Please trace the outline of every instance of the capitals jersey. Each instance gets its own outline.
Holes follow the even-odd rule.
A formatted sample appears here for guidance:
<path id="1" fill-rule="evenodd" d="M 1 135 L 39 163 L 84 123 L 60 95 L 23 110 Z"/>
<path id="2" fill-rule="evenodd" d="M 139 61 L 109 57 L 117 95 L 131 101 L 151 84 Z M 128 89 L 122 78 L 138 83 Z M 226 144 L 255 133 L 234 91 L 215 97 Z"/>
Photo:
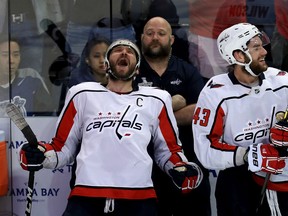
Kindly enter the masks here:
<path id="1" fill-rule="evenodd" d="M 196 154 L 200 161 L 206 168 L 222 170 L 244 164 L 242 153 L 252 144 L 266 143 L 271 143 L 269 139 L 270 133 L 270 129 L 276 122 L 276 114 L 280 112 L 285 112 L 288 106 L 288 77 L 287 73 L 273 68 L 268 68 L 268 70 L 259 76 L 260 84 L 254 87 L 246 86 L 238 82 L 233 73 L 223 74 L 213 77 L 207 82 L 200 95 L 196 107 L 192 124 L 194 136 L 194 145 Z M 288 191 L 288 160 L 286 160 L 286 166 L 282 175 L 271 175 L 270 181 L 268 185 L 268 189 L 284 191 Z M 258 183 L 262 184 L 266 173 L 261 172 L 257 172 L 255 178 Z"/>
<path id="2" fill-rule="evenodd" d="M 187 160 L 183 154 L 180 142 L 178 138 L 178 127 L 172 109 L 171 96 L 165 91 L 151 87 L 142 87 L 126 94 L 120 94 L 112 92 L 96 82 L 85 82 L 70 88 L 67 94 L 64 107 L 59 117 L 56 134 L 51 143 L 57 154 L 57 160 L 44 160 L 44 168 L 58 168 L 73 162 L 75 158 L 77 163 L 75 185 L 71 192 L 71 196 L 75 195 L 93 197 L 102 197 L 126 199 L 143 199 L 156 197 L 151 178 L 152 160 L 147 152 L 147 146 L 152 138 L 154 145 L 155 161 L 163 171 L 167 172 L 178 162 Z"/>

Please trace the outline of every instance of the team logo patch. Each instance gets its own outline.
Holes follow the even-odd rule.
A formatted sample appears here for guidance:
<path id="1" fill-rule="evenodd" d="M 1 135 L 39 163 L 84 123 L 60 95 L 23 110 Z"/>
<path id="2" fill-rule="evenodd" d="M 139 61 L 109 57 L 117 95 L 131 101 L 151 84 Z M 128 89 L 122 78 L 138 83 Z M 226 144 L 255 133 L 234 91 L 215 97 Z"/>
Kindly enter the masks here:
<path id="1" fill-rule="evenodd" d="M 131 131 L 136 130 L 141 131 L 143 124 L 138 120 L 139 118 L 138 114 L 136 114 L 132 117 L 131 118 L 127 116 L 127 112 L 128 112 L 131 106 L 129 105 L 124 112 L 117 112 L 113 114 L 113 113 L 110 112 L 106 113 L 99 112 L 97 117 L 94 118 L 93 121 L 86 126 L 86 132 L 96 131 L 100 133 L 107 129 L 114 129 L 115 133 L 120 141 L 123 137 L 127 137 L 131 136 Z"/>
<path id="2" fill-rule="evenodd" d="M 283 71 L 279 71 L 281 72 L 278 72 L 277 76 L 283 76 L 287 74 L 287 72 Z"/>
<path id="3" fill-rule="evenodd" d="M 138 83 L 138 86 L 145 86 L 152 87 L 153 86 L 153 82 L 148 82 L 146 78 L 147 77 L 141 77 L 142 81 L 141 83 Z"/>
<path id="4" fill-rule="evenodd" d="M 211 89 L 214 88 L 219 88 L 225 86 L 223 84 L 213 83 L 213 80 L 211 80 L 211 81 L 208 85 Z"/>
<path id="5" fill-rule="evenodd" d="M 176 79 L 176 80 L 169 82 L 173 85 L 179 85 L 183 82 L 179 79 Z"/>
<path id="6" fill-rule="evenodd" d="M 246 143 L 248 142 L 257 143 L 257 140 L 265 138 L 269 136 L 270 126 L 270 118 L 266 117 L 268 118 L 261 119 L 257 118 L 253 121 L 248 121 L 247 123 L 247 127 L 243 128 L 241 132 L 237 133 L 234 138 L 234 141 L 238 143 Z"/>
<path id="7" fill-rule="evenodd" d="M 11 101 L 11 103 L 15 104 L 20 110 L 23 115 L 26 116 L 27 116 L 27 111 L 25 107 L 26 101 L 26 99 L 19 96 L 15 96 Z M 1 117 L 5 117 L 7 116 L 6 111 L 6 107 L 9 102 L 10 104 L 10 100 L 5 100 L 0 102 L 0 115 Z"/>

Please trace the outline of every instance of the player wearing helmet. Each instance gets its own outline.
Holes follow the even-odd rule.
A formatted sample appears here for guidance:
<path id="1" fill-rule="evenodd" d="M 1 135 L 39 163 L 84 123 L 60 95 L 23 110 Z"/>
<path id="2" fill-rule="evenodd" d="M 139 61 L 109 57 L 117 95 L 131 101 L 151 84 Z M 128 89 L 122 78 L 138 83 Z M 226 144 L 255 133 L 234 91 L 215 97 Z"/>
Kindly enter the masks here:
<path id="1" fill-rule="evenodd" d="M 75 183 L 71 191 L 66 209 L 63 216 L 99 216 L 104 215 L 131 216 L 156 216 L 156 195 L 151 177 L 152 167 L 152 160 L 146 149 L 151 139 L 154 144 L 155 152 L 154 156 L 156 164 L 173 179 L 175 186 L 183 193 L 189 192 L 200 184 L 202 177 L 202 171 L 196 164 L 188 162 L 182 151 L 181 142 L 179 141 L 177 124 L 173 114 L 171 96 L 165 91 L 151 87 L 132 88 L 133 77 L 137 74 L 140 60 L 140 53 L 136 45 L 127 40 L 117 40 L 109 46 L 105 57 L 109 75 L 108 84 L 104 86 L 96 82 L 84 82 L 70 88 L 67 94 L 64 107 L 59 117 L 56 134 L 51 143 L 47 144 L 40 143 L 37 149 L 31 148 L 29 144 L 23 144 L 20 153 L 20 161 L 23 169 L 37 171 L 43 167 L 52 169 L 59 168 L 76 161 Z"/>
<path id="2" fill-rule="evenodd" d="M 138 72 L 141 57 L 140 52 L 137 46 L 133 43 L 128 40 L 118 40 L 111 44 L 111 45 L 106 52 L 105 61 L 107 67 L 107 71 L 110 76 L 110 79 L 117 80 L 124 80 L 122 81 L 128 80 L 126 81 L 133 79 L 133 78 Z M 116 51 L 114 52 L 121 52 L 123 48 L 124 47 L 129 48 L 128 51 L 129 53 L 134 52 L 134 53 L 136 56 L 136 64 L 133 70 L 130 70 L 129 73 L 123 74 L 119 73 L 114 65 L 110 65 L 109 58 L 111 54 L 111 52 L 114 48 Z M 121 62 L 118 62 L 124 66 L 126 63 L 125 59 L 121 59 Z"/>
<path id="3" fill-rule="evenodd" d="M 206 168 L 219 170 L 215 193 L 218 216 L 253 216 L 258 215 L 264 216 L 278 215 L 287 216 L 288 212 L 287 155 L 287 141 L 284 145 L 282 140 L 287 140 L 287 119 L 283 120 L 283 114 L 288 106 L 288 77 L 286 72 L 268 66 L 265 61 L 267 53 L 264 47 L 267 41 L 265 34 L 259 31 L 255 26 L 248 23 L 239 23 L 226 29 L 218 36 L 217 43 L 220 54 L 229 64 L 228 73 L 215 76 L 208 81 L 200 94 L 195 110 L 192 125 L 194 136 L 195 151 L 198 158 Z M 266 191 L 262 189 L 266 175 L 271 175 L 268 182 Z M 262 196 L 266 192 L 267 198 L 262 201 Z M 281 142 L 282 148 L 278 147 Z M 276 131 L 277 136 L 273 135 Z"/>
<path id="4" fill-rule="evenodd" d="M 257 48 L 260 45 L 264 47 L 266 45 L 270 42 L 269 38 L 264 32 L 260 32 L 256 26 L 246 23 L 241 23 L 232 26 L 221 33 L 217 39 L 217 43 L 219 51 L 223 59 L 227 61 L 229 65 L 238 64 L 236 65 L 244 66 L 245 70 L 249 73 L 254 77 L 258 76 L 261 73 L 267 69 L 267 64 L 263 60 L 263 68 L 259 69 L 253 68 L 253 64 L 251 65 L 252 61 L 251 50 L 248 49 L 248 43 L 255 44 Z M 245 62 L 235 58 L 234 56 L 234 51 L 241 50 L 245 58 Z M 265 58 L 267 51 L 262 50 L 263 55 Z"/>

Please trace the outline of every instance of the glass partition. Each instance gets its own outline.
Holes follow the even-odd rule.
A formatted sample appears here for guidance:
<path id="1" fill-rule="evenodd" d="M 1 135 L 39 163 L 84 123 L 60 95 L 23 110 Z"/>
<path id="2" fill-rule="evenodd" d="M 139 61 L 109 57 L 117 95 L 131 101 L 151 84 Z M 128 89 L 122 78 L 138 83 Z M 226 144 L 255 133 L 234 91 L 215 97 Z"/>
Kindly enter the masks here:
<path id="1" fill-rule="evenodd" d="M 1 0 L 0 5 L 0 99 L 1 131 L 4 131 L 7 150 L 7 158 L 9 174 L 9 187 L 7 193 L 0 195 L 0 215 L 22 215 L 18 212 L 24 212 L 23 203 L 19 205 L 19 200 L 25 198 L 26 190 L 15 190 L 15 182 L 21 182 L 17 178 L 22 175 L 23 170 L 21 170 L 16 158 L 18 148 L 24 140 L 21 134 L 9 120 L 5 112 L 5 105 L 11 102 L 16 104 L 37 130 L 40 138 L 49 141 L 48 133 L 52 137 L 55 129 L 52 125 L 56 120 L 63 106 L 67 90 L 77 82 L 94 80 L 90 73 L 82 74 L 80 68 L 81 64 L 85 63 L 85 52 L 88 46 L 87 42 L 95 38 L 105 38 L 109 43 L 119 38 L 126 38 L 132 40 L 141 48 L 141 33 L 146 20 L 155 16 L 161 16 L 167 19 L 171 25 L 175 39 L 172 50 L 173 54 L 195 65 L 205 81 L 217 74 L 226 73 L 227 63 L 221 58 L 217 48 L 216 40 L 219 33 L 227 27 L 240 22 L 249 22 L 256 25 L 268 34 L 272 43 L 267 47 L 268 53 L 266 60 L 269 65 L 288 70 L 288 51 L 287 42 L 288 36 L 287 17 L 288 11 L 287 3 L 280 5 L 285 1 L 257 0 L 252 1 L 226 0 L 104 0 Z M 62 179 L 56 179 L 54 173 L 61 172 L 56 170 L 53 174 L 38 175 L 37 183 L 48 175 L 47 188 L 37 188 L 44 193 L 39 193 L 33 204 L 45 203 L 40 213 L 35 212 L 34 215 L 54 215 L 48 210 L 57 202 L 63 204 L 66 200 L 55 199 L 64 197 L 68 194 L 69 188 L 64 186 L 69 184 L 70 168 L 67 167 L 65 177 L 68 181 L 63 184 L 64 190 L 62 194 L 57 194 L 59 187 L 55 186 Z M 39 130 L 44 121 L 48 125 L 50 131 L 45 134 Z M 215 171 L 211 172 L 211 183 L 213 192 L 217 175 Z M 214 198 L 212 194 L 213 215 L 216 215 Z M 21 187 L 27 186 L 23 180 Z"/>

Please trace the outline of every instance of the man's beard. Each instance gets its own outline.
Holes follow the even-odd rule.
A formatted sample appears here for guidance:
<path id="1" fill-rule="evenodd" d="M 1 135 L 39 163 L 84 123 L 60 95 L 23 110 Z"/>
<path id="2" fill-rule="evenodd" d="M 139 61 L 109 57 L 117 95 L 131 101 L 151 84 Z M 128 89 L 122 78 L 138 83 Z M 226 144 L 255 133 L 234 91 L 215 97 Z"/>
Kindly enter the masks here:
<path id="1" fill-rule="evenodd" d="M 268 67 L 266 63 L 265 66 L 263 66 L 257 63 L 253 62 L 250 64 L 251 71 L 252 70 L 255 75 L 258 75 L 262 73 L 267 70 Z"/>
<path id="2" fill-rule="evenodd" d="M 123 74 L 121 74 L 117 72 L 116 71 L 115 67 L 111 66 L 111 73 L 108 73 L 110 77 L 110 79 L 115 80 L 128 80 L 126 81 L 133 79 L 133 78 L 135 75 L 136 74 L 132 75 L 134 73 L 135 69 L 129 68 L 129 71 L 127 73 Z"/>
<path id="3" fill-rule="evenodd" d="M 252 61 L 249 67 L 250 67 L 250 68 L 254 74 L 258 76 L 260 74 L 267 70 L 268 67 L 266 63 L 265 66 L 260 65 L 258 62 L 256 62 Z M 248 57 L 245 56 L 245 57 L 246 62 L 250 62 L 249 61 Z"/>
<path id="4" fill-rule="evenodd" d="M 146 46 L 142 44 L 142 47 L 143 55 L 148 57 L 149 58 L 159 58 L 163 57 L 162 58 L 166 57 L 170 55 L 171 47 L 172 46 L 168 45 L 164 46 L 160 45 L 160 49 L 156 51 L 152 51 L 154 50 L 149 47 L 151 46 Z"/>

